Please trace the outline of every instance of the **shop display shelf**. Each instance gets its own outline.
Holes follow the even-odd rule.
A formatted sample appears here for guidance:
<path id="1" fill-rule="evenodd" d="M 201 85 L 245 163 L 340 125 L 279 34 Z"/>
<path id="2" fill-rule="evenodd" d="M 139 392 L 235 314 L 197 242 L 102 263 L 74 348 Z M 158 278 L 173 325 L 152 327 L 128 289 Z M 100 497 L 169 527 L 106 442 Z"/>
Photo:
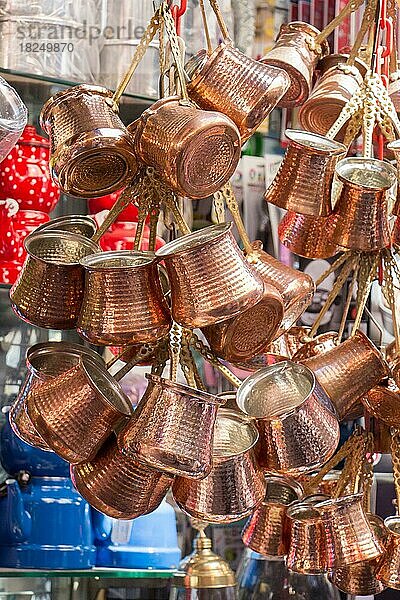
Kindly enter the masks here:
<path id="1" fill-rule="evenodd" d="M 168 579 L 172 577 L 174 570 L 130 569 L 106 568 L 95 568 L 83 570 L 34 570 L 6 569 L 0 568 L 0 579 L 7 578 L 30 578 L 34 577 L 51 578 L 82 578 L 105 579 L 115 578 L 136 579 Z"/>

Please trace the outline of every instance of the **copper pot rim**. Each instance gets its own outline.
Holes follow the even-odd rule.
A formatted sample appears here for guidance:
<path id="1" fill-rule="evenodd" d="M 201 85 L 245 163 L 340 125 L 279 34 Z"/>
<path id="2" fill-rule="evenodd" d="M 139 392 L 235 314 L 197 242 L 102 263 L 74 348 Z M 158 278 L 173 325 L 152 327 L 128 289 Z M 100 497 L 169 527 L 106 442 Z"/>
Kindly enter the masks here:
<path id="1" fill-rule="evenodd" d="M 183 503 L 177 500 L 174 495 L 174 500 L 181 511 L 188 516 L 208 523 L 217 524 L 228 524 L 236 522 L 241 520 L 251 515 L 257 507 L 250 508 L 240 513 L 223 514 L 209 513 L 204 513 L 194 509 L 186 507 Z M 174 487 L 175 483 L 171 486 Z"/>
<path id="2" fill-rule="evenodd" d="M 133 415 L 133 408 L 127 395 L 123 392 L 121 387 L 117 381 L 112 377 L 105 367 L 98 365 L 85 357 L 80 356 L 80 365 L 90 386 L 103 403 L 124 415 L 129 417 Z"/>
<path id="3" fill-rule="evenodd" d="M 387 517 L 383 520 L 384 525 L 391 535 L 395 537 L 400 541 L 400 516 L 396 515 L 392 515 L 392 516 Z"/>
<path id="4" fill-rule="evenodd" d="M 367 512 L 369 513 L 366 513 L 366 517 L 368 521 L 373 529 L 376 535 L 381 538 L 386 537 L 387 533 L 385 529 L 384 519 L 379 516 L 379 515 L 372 513 Z"/>
<path id="5" fill-rule="evenodd" d="M 65 240 L 63 241 L 72 241 L 84 247 L 89 251 L 90 250 L 94 253 L 100 253 L 101 251 L 99 246 L 94 242 L 80 234 L 55 230 L 43 231 L 43 230 L 37 233 L 35 231 L 26 237 L 24 241 L 24 247 L 28 255 L 33 259 L 39 261 L 44 264 L 62 267 L 74 267 L 79 266 L 79 262 L 75 261 L 55 262 L 44 259 L 39 255 L 33 252 L 32 245 L 39 240 L 44 239 L 52 239 L 55 241 Z"/>
<path id="6" fill-rule="evenodd" d="M 66 342 L 44 342 L 33 345 L 26 351 L 26 366 L 36 377 L 41 378 L 41 371 L 35 367 L 35 361 L 45 355 L 59 354 L 60 353 L 77 355 L 75 356 L 79 359 L 82 354 L 104 366 L 104 361 L 101 356 L 94 351 L 81 344 Z"/>
<path id="7" fill-rule="evenodd" d="M 232 409 L 221 407 L 218 410 L 214 429 L 213 452 L 212 451 L 213 463 L 219 464 L 235 458 L 249 453 L 253 450 L 259 439 L 259 433 L 254 423 L 238 412 Z M 246 428 L 248 433 L 248 442 L 242 447 L 228 453 L 218 453 L 216 450 L 216 442 L 218 423 L 220 419 L 226 419 Z M 232 446 L 236 443 L 238 443 L 238 436 L 235 436 Z"/>
<path id="8" fill-rule="evenodd" d="M 302 485 L 294 478 L 288 475 L 265 474 L 264 478 L 266 486 L 266 491 L 265 496 L 263 500 L 260 504 L 260 506 L 270 506 L 272 505 L 281 507 L 282 506 L 286 508 L 295 502 L 300 501 L 304 493 Z M 283 502 L 273 501 L 268 500 L 267 496 L 268 490 L 268 484 L 277 484 L 282 487 L 289 489 L 297 495 L 298 499 L 293 501 L 288 504 L 284 504 Z"/>
<path id="9" fill-rule="evenodd" d="M 341 154 L 347 152 L 347 149 L 345 145 L 335 140 L 332 140 L 323 135 L 306 130 L 292 129 L 285 129 L 285 135 L 292 143 L 291 145 L 299 149 L 305 149 L 303 148 L 311 149 L 314 154 L 328 155 L 329 156 Z M 312 141 L 315 141 L 318 145 L 312 145 Z M 320 147 L 324 144 L 324 148 Z"/>
<path id="10" fill-rule="evenodd" d="M 180 237 L 166 244 L 155 252 L 157 258 L 166 258 L 193 251 L 203 246 L 218 242 L 220 238 L 232 230 L 232 222 L 214 225 L 206 227 L 186 235 Z"/>
<path id="11" fill-rule="evenodd" d="M 353 157 L 348 157 L 341 160 L 336 164 L 335 171 L 337 177 L 341 182 L 349 184 L 361 190 L 383 191 L 391 188 L 397 180 L 397 171 L 395 167 L 386 161 L 374 158 L 369 158 L 358 156 Z M 363 184 L 353 180 L 350 174 L 353 171 L 365 171 L 365 163 L 368 163 L 372 168 L 368 170 L 378 173 L 382 177 L 386 177 L 386 183 L 383 185 L 375 185 Z M 386 171 L 385 173 L 382 169 L 382 165 Z"/>
<path id="12" fill-rule="evenodd" d="M 332 511 L 339 507 L 352 506 L 350 505 L 355 504 L 362 500 L 363 496 L 363 493 L 357 493 L 355 494 L 350 494 L 336 498 L 331 498 L 328 500 L 318 503 L 314 505 L 316 510 L 320 511 L 321 515 L 324 513 Z"/>
<path id="13" fill-rule="evenodd" d="M 64 223 L 74 225 L 82 225 L 91 227 L 93 229 L 92 236 L 97 230 L 97 224 L 94 218 L 93 218 L 88 215 L 64 215 L 51 220 L 47 222 L 42 224 L 35 228 L 35 233 L 48 230 L 55 231 L 53 230 L 62 231 L 69 231 L 61 228 Z M 56 228 L 60 225 L 60 229 Z M 82 233 L 77 235 L 83 235 Z"/>
<path id="14" fill-rule="evenodd" d="M 246 414 L 253 417 L 258 421 L 273 421 L 277 419 L 282 420 L 287 418 L 297 413 L 307 401 L 314 394 L 317 384 L 317 380 L 312 370 L 305 365 L 293 362 L 292 360 L 285 360 L 258 370 L 245 379 L 239 387 L 237 391 L 237 403 L 240 409 Z M 260 380 L 260 376 L 273 374 L 277 371 L 281 371 L 287 368 L 289 365 L 292 370 L 296 370 L 307 378 L 310 385 L 309 391 L 301 399 L 296 405 L 278 415 L 264 416 L 251 415 L 244 409 L 245 396 L 249 389 L 251 390 L 251 385 L 254 379 L 262 381 L 265 377 Z"/>
<path id="15" fill-rule="evenodd" d="M 145 377 L 151 382 L 164 388 L 167 388 L 183 396 L 190 396 L 190 398 L 199 402 L 205 402 L 219 406 L 224 403 L 223 399 L 217 396 L 204 391 L 193 388 L 190 387 L 181 383 L 174 382 L 170 380 L 154 374 L 146 374 Z"/>
<path id="16" fill-rule="evenodd" d="M 279 32 L 278 39 L 279 41 L 279 36 L 282 31 L 286 32 L 291 30 L 298 31 L 302 31 L 314 37 L 320 34 L 321 32 L 318 28 L 311 24 L 306 22 L 300 21 L 294 21 L 282 24 Z M 323 55 L 331 53 L 330 52 L 329 42 L 327 40 L 323 40 L 321 44 L 322 52 Z"/>
<path id="17" fill-rule="evenodd" d="M 135 270 L 141 268 L 146 268 L 157 260 L 154 252 L 148 251 L 120 250 L 112 250 L 99 253 L 88 255 L 84 257 L 80 260 L 80 264 L 88 271 L 100 271 L 121 270 Z M 115 265 L 111 264 L 113 260 L 126 261 L 127 264 L 119 264 Z"/>
<path id="18" fill-rule="evenodd" d="M 66 98 L 84 93 L 91 95 L 98 95 L 103 97 L 106 99 L 112 99 L 113 95 L 113 92 L 102 86 L 87 84 L 81 84 L 58 92 L 49 98 L 43 106 L 39 118 L 40 125 L 46 132 L 46 122 L 51 111 Z"/>

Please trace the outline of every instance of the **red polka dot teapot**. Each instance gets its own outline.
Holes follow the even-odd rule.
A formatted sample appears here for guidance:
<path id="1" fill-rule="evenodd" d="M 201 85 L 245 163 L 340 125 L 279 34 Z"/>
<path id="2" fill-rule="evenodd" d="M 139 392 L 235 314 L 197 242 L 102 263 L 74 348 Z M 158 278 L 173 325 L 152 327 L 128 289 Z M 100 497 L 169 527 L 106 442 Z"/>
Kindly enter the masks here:
<path id="1" fill-rule="evenodd" d="M 48 165 L 50 150 L 48 141 L 37 133 L 35 127 L 31 125 L 27 125 L 15 147 L 11 150 L 7 156 L 0 164 L 0 199 L 10 198 L 15 199 L 23 210 L 36 210 L 48 213 L 52 211 L 60 198 L 60 191 L 58 187 L 51 179 Z"/>

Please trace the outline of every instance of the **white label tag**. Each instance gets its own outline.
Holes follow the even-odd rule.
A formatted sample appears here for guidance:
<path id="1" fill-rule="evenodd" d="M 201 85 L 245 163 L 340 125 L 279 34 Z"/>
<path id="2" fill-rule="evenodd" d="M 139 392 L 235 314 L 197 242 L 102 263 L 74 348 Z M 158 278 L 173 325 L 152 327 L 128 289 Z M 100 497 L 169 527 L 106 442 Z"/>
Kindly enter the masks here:
<path id="1" fill-rule="evenodd" d="M 133 524 L 133 520 L 127 520 L 129 521 L 121 520 L 115 520 L 113 524 L 111 535 L 111 540 L 113 544 L 128 544 L 130 540 Z"/>

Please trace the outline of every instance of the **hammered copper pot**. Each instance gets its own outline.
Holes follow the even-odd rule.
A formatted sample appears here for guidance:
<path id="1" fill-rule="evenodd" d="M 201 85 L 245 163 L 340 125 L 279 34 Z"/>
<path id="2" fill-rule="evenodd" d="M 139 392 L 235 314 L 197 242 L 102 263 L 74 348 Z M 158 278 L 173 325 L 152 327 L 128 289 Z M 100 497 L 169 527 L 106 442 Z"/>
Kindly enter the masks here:
<path id="1" fill-rule="evenodd" d="M 303 491 L 301 486 L 293 479 L 274 476 L 266 476 L 266 491 L 264 499 L 260 505 L 249 518 L 242 532 L 242 540 L 245 545 L 254 551 L 267 556 L 276 557 L 281 557 L 287 555 L 290 537 L 290 530 L 288 526 L 287 514 L 288 506 L 293 502 L 301 498 Z"/>
<path id="2" fill-rule="evenodd" d="M 386 528 L 388 536 L 385 551 L 378 564 L 375 574 L 377 579 L 387 587 L 400 590 L 400 518 L 397 516 L 392 516 L 385 519 L 384 524 Z"/>
<path id="3" fill-rule="evenodd" d="M 10 424 L 15 434 L 28 444 L 46 450 L 50 449 L 35 428 L 26 410 L 26 401 L 30 393 L 44 382 L 50 380 L 78 364 L 81 356 L 85 356 L 89 359 L 99 364 L 104 364 L 100 355 L 86 347 L 80 345 L 64 342 L 47 342 L 34 345 L 28 349 L 26 357 L 26 364 L 28 372 L 17 397 L 9 413 Z"/>
<path id="4" fill-rule="evenodd" d="M 314 506 L 321 516 L 325 531 L 327 546 L 327 561 L 329 569 L 336 569 L 375 559 L 383 553 L 383 547 L 376 535 L 363 509 L 363 493 L 327 500 Z"/>
<path id="5" fill-rule="evenodd" d="M 103 196 L 123 188 L 137 170 L 137 161 L 135 156 L 133 139 L 112 106 L 112 92 L 102 87 L 87 85 L 81 85 L 59 92 L 48 100 L 41 111 L 40 124 L 49 136 L 51 147 L 50 168 L 52 177 L 64 192 L 78 197 L 89 198 Z"/>
<path id="6" fill-rule="evenodd" d="M 249 376 L 240 386 L 237 393 L 237 402 L 240 409 L 255 419 L 260 436 L 257 449 L 257 457 L 260 464 L 266 471 L 283 474 L 298 475 L 312 471 L 323 465 L 334 454 L 339 441 L 339 423 L 330 408 L 329 399 L 310 369 L 287 360 L 262 369 Z"/>
<path id="7" fill-rule="evenodd" d="M 391 427 L 381 420 L 371 415 L 368 411 L 364 411 L 365 431 L 373 433 L 374 453 L 387 454 L 391 454 L 391 441 L 392 443 Z"/>
<path id="8" fill-rule="evenodd" d="M 367 65 L 357 58 L 353 66 L 345 65 L 349 55 L 343 54 L 334 54 L 322 58 L 318 65 L 319 77 L 309 97 L 301 107 L 298 116 L 300 124 L 304 129 L 325 135 L 336 121 L 342 109 L 359 89 L 367 70 Z M 343 142 L 347 126 L 347 122 L 334 139 Z"/>
<path id="9" fill-rule="evenodd" d="M 111 436 L 92 460 L 71 466 L 71 476 L 73 483 L 77 490 L 94 508 L 110 517 L 117 519 L 134 519 L 142 515 L 150 513 L 158 507 L 165 496 L 173 480 L 170 476 L 145 466 L 134 459 L 123 454 L 119 451 L 114 436 Z"/>
<path id="10" fill-rule="evenodd" d="M 286 563 L 288 568 L 292 571 L 308 575 L 317 575 L 327 572 L 327 551 L 325 533 L 320 514 L 313 506 L 314 502 L 310 501 L 306 502 L 300 501 L 292 504 L 287 511 L 287 516 L 289 520 L 291 533 L 290 542 Z"/>
<path id="11" fill-rule="evenodd" d="M 315 285 L 312 277 L 283 263 L 277 259 L 263 251 L 261 242 L 257 241 L 251 245 L 260 257 L 255 261 L 250 260 L 252 265 L 266 283 L 274 286 L 278 290 L 282 297 L 284 306 L 284 313 L 279 332 L 283 332 L 289 330 L 296 322 L 310 304 L 315 290 Z"/>
<path id="12" fill-rule="evenodd" d="M 395 222 L 393 226 L 392 233 L 392 245 L 398 250 L 400 247 L 400 217 L 396 217 Z"/>
<path id="13" fill-rule="evenodd" d="M 231 362 L 244 361 L 252 358 L 262 351 L 273 339 L 279 335 L 279 330 L 284 312 L 284 307 L 282 297 L 279 292 L 274 286 L 264 283 L 264 292 L 260 301 L 250 308 L 232 319 L 203 328 L 202 330 L 211 348 L 218 356 Z"/>
<path id="14" fill-rule="evenodd" d="M 203 49 L 193 57 L 184 67 L 191 80 L 187 87 L 190 98 L 201 108 L 220 112 L 230 117 L 237 126 L 241 135 L 241 143 L 245 142 L 261 124 L 289 88 L 290 80 L 287 74 L 282 69 L 256 61 L 242 53 L 229 42 L 222 42 L 211 55 L 207 56 L 207 52 Z"/>
<path id="15" fill-rule="evenodd" d="M 380 250 L 390 245 L 390 234 L 388 216 L 388 205 L 389 191 L 396 181 L 396 169 L 388 162 L 376 159 L 360 157 L 352 157 L 341 160 L 336 167 L 336 174 L 338 179 L 343 185 L 334 209 L 336 219 L 331 238 L 334 243 L 352 250 L 369 251 Z"/>
<path id="16" fill-rule="evenodd" d="M 193 388 L 164 379 L 155 375 L 145 375 L 149 380 L 148 387 L 131 420 L 118 435 L 118 444 L 121 451 L 147 465 L 169 473 L 195 479 L 201 479 L 210 473 L 212 466 L 212 447 L 218 406 L 223 403 L 223 399 Z"/>
<path id="17" fill-rule="evenodd" d="M 308 23 L 300 22 L 293 22 L 281 25 L 280 32 L 273 48 L 261 59 L 263 63 L 281 68 L 290 76 L 290 87 L 278 104 L 282 108 L 291 108 L 303 104 L 308 97 L 310 93 L 315 68 L 319 59 L 329 53 L 329 45 L 327 41 L 322 42 L 320 49 L 313 50 L 308 42 L 313 41 L 320 31 Z"/>
<path id="18" fill-rule="evenodd" d="M 39 231 L 46 231 L 53 230 L 64 231 L 82 235 L 83 236 L 90 239 L 97 231 L 97 225 L 95 220 L 91 217 L 87 215 L 63 215 L 65 216 L 58 217 L 48 222 L 41 225 L 35 229 L 35 234 Z"/>
<path id="19" fill-rule="evenodd" d="M 143 113 L 138 124 L 134 122 L 127 130 L 135 129 L 135 146 L 138 157 L 147 165 L 154 167 L 166 184 L 179 195 L 191 198 L 204 198 L 216 192 L 231 178 L 239 161 L 241 149 L 240 133 L 232 120 L 220 112 L 200 110 L 194 105 L 183 102 L 176 96 L 160 99 Z"/>
<path id="20" fill-rule="evenodd" d="M 385 356 L 391 372 L 391 375 L 398 386 L 400 383 L 400 356 L 398 353 L 395 339 L 393 342 L 386 346 L 385 351 Z"/>
<path id="21" fill-rule="evenodd" d="M 361 397 L 372 387 L 381 381 L 388 373 L 388 368 L 379 351 L 363 332 L 357 331 L 355 335 L 346 340 L 334 348 L 322 354 L 303 360 L 302 363 L 308 366 L 314 373 L 317 379 L 331 400 L 337 411 L 339 420 L 343 420 L 350 414 L 362 414 Z"/>
<path id="22" fill-rule="evenodd" d="M 25 240 L 24 246 L 28 254 L 22 270 L 10 291 L 11 304 L 15 313 L 25 321 L 39 327 L 54 329 L 70 329 L 75 327 L 83 299 L 84 277 L 83 267 L 79 263 L 80 259 L 89 254 L 100 252 L 99 247 L 93 242 L 79 235 L 66 232 L 52 231 L 43 231 L 30 234 Z"/>
<path id="23" fill-rule="evenodd" d="M 174 320 L 185 327 L 192 328 L 202 327 L 223 321 L 234 317 L 255 305 L 262 297 L 264 290 L 262 279 L 245 259 L 231 232 L 232 223 L 218 225 L 214 225 L 184 236 L 166 244 L 156 252 L 156 256 L 165 263 L 171 288 L 172 315 Z"/>
<path id="24" fill-rule="evenodd" d="M 91 460 L 114 429 L 118 427 L 131 415 L 133 410 L 129 400 L 118 384 L 104 368 L 85 357 L 81 357 L 77 365 L 32 390 L 27 399 L 27 411 L 35 427 L 51 449 L 64 459 L 72 463 L 77 463 Z"/>
<path id="25" fill-rule="evenodd" d="M 171 324 L 171 316 L 161 286 L 155 254 L 148 252 L 122 251 L 111 251 L 85 257 L 80 261 L 85 270 L 85 291 L 82 306 L 77 325 L 77 332 L 88 342 L 98 345 L 124 345 L 155 342 L 168 334 Z"/>
<path id="26" fill-rule="evenodd" d="M 373 387 L 362 397 L 362 401 L 368 413 L 389 427 L 400 428 L 400 391 L 398 387 L 394 382 L 389 380 L 385 384 Z"/>
<path id="27" fill-rule="evenodd" d="M 316 217 L 300 214 L 292 211 L 288 211 L 278 226 L 278 233 L 281 243 L 292 252 L 300 256 L 311 259 L 323 259 L 333 257 L 340 251 L 340 247 L 332 240 L 336 217 L 332 215 L 328 217 Z"/>
<path id="28" fill-rule="evenodd" d="M 218 523 L 231 523 L 249 515 L 263 499 L 265 494 L 265 481 L 263 473 L 256 461 L 254 450 L 258 437 L 258 433 L 256 427 L 237 411 L 219 408 L 214 433 L 212 460 L 212 469 L 208 476 L 201 480 L 192 480 L 177 476 L 173 485 L 173 492 L 174 498 L 181 510 L 190 516 L 202 521 Z"/>
<path id="29" fill-rule="evenodd" d="M 330 572 L 328 578 L 338 589 L 347 594 L 358 596 L 374 596 L 380 593 L 387 587 L 375 577 L 375 573 L 379 558 L 347 566 L 339 567 Z M 381 518 L 372 514 L 367 514 L 367 519 L 372 529 L 377 540 L 384 546 L 386 541 L 387 533 L 385 530 L 384 524 Z"/>
<path id="30" fill-rule="evenodd" d="M 298 130 L 286 130 L 285 134 L 289 142 L 284 158 L 275 177 L 265 193 L 265 200 L 281 208 L 298 213 L 318 217 L 330 215 L 332 211 L 331 192 L 334 173 L 337 161 L 346 155 L 346 147 L 342 144 L 319 134 Z"/>

